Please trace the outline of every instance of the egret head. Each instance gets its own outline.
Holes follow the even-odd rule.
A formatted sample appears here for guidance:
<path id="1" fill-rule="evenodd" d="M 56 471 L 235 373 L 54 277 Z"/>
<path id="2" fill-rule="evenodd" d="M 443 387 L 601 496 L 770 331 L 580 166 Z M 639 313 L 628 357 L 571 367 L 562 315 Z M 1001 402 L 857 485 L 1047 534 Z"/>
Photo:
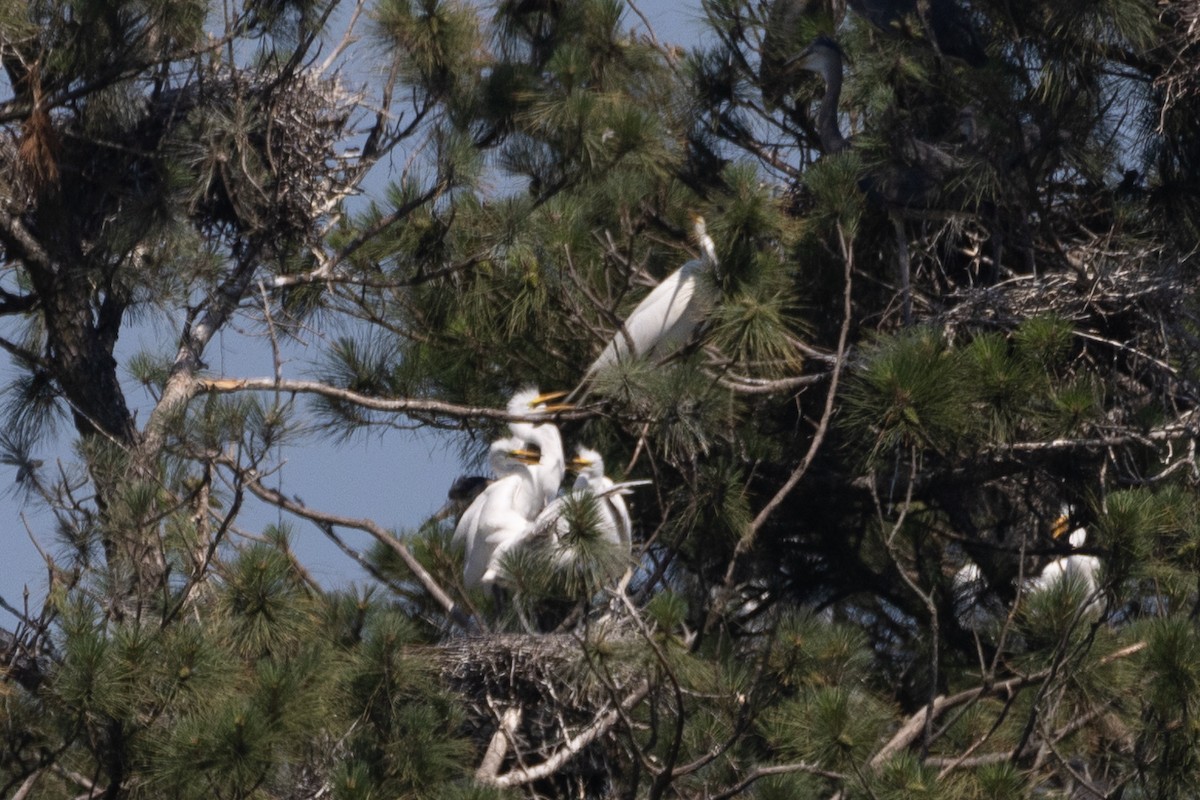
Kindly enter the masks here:
<path id="1" fill-rule="evenodd" d="M 1071 529 L 1071 522 L 1075 515 L 1075 510 L 1072 504 L 1064 501 L 1060 505 L 1058 514 L 1052 523 L 1050 531 L 1054 539 L 1059 539 Z"/>
<path id="2" fill-rule="evenodd" d="M 714 242 L 708 234 L 706 224 L 704 217 L 694 212 L 690 214 L 693 225 L 693 230 L 696 240 L 700 247 L 703 259 L 708 263 L 708 265 L 715 268 L 718 264 Z"/>
<path id="3" fill-rule="evenodd" d="M 495 473 L 500 476 L 511 474 L 522 465 L 535 465 L 540 463 L 541 453 L 534 449 L 527 448 L 524 440 L 518 437 L 507 437 L 492 442 L 489 449 L 489 463 Z"/>
<path id="4" fill-rule="evenodd" d="M 1051 531 L 1052 537 L 1059 541 L 1069 530 L 1068 542 L 1074 549 L 1086 545 L 1087 532 L 1083 526 L 1077 526 L 1072 529 L 1072 522 L 1074 514 L 1074 509 L 1070 504 L 1064 503 L 1060 508 L 1060 512 L 1052 524 Z"/>
<path id="5" fill-rule="evenodd" d="M 577 447 L 576 455 L 569 463 L 569 468 L 576 473 L 590 477 L 601 477 L 604 473 L 604 462 L 602 456 L 596 451 L 581 445 Z"/>
<path id="6" fill-rule="evenodd" d="M 551 404 L 551 401 L 564 397 L 567 393 L 563 391 L 542 393 L 535 387 L 526 387 L 516 392 L 511 398 L 506 409 L 511 413 L 524 415 L 543 412 L 550 413 L 574 409 L 573 405 L 566 403 Z"/>

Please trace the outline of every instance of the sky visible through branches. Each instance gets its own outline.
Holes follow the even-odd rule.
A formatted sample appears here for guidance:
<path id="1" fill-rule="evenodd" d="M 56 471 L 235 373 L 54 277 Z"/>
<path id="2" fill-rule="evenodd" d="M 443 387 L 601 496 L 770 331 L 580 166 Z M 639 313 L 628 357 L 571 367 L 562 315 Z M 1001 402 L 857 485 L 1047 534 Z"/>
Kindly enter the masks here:
<path id="1" fill-rule="evenodd" d="M 463 463 L 453 434 L 434 431 L 389 431 L 334 445 L 328 437 L 310 437 L 287 446 L 284 467 L 268 484 L 290 497 L 297 497 L 313 509 L 371 519 L 388 529 L 414 530 L 443 504 L 453 478 L 477 466 Z M 39 608 L 47 586 L 47 572 L 39 547 L 52 556 L 58 555 L 51 512 L 24 501 L 15 466 L 0 466 L 0 519 L 4 524 L 0 580 L 0 597 L 19 610 L 27 589 L 30 609 Z M 282 522 L 291 526 L 294 550 L 315 579 L 331 587 L 365 579 L 365 573 L 310 524 L 249 497 L 238 521 L 239 530 L 258 535 L 265 526 Z M 212 376 L 264 378 L 273 372 L 270 343 L 262 336 L 237 334 L 231 329 L 220 334 L 207 358 Z M 632 4 L 646 17 L 659 41 L 687 48 L 695 46 L 702 27 L 700 0 L 637 0 Z M 160 320 L 157 325 L 148 321 L 117 345 L 117 359 L 124 365 L 133 354 L 143 351 L 158 353 L 165 347 L 173 352 L 179 325 Z M 76 464 L 68 445 L 73 433 L 69 422 L 62 419 L 57 440 L 34 454 L 51 469 L 59 458 L 66 469 Z M 311 353 L 299 345 L 283 351 L 284 377 L 307 378 L 316 353 L 316 341 Z M 148 413 L 154 402 L 143 389 L 128 384 L 126 398 L 141 409 L 141 419 Z M 381 165 L 366 184 L 368 194 L 381 195 L 388 177 L 386 166 Z M 366 533 L 344 531 L 348 545 L 365 550 L 371 541 Z M 7 359 L 0 360 L 0 387 L 8 386 L 17 373 Z M 632 10 L 625 17 L 626 25 L 641 34 L 646 27 Z M 299 399 L 300 421 L 305 420 L 304 399 Z"/>

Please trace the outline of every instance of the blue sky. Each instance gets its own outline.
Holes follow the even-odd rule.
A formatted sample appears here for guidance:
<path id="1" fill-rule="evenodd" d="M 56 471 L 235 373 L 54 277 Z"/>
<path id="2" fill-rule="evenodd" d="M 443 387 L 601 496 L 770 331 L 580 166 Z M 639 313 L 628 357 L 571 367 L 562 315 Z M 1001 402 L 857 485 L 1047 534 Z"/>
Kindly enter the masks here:
<path id="1" fill-rule="evenodd" d="M 467 468 L 460 462 L 457 443 L 449 434 L 391 432 L 339 445 L 315 439 L 287 449 L 277 485 L 285 495 L 299 495 L 308 506 L 334 514 L 370 518 L 387 528 L 415 528 L 443 504 L 449 484 Z M 34 543 L 52 555 L 58 550 L 53 533 L 53 516 L 41 508 L 23 503 L 15 484 L 16 468 L 0 466 L 0 515 L 3 558 L 0 562 L 0 597 L 20 609 L 24 588 L 29 587 L 31 610 L 37 610 L 46 589 L 46 567 Z M 365 579 L 363 572 L 312 526 L 249 498 L 238 521 L 239 527 L 257 534 L 265 524 L 286 521 L 292 525 L 295 550 L 310 572 L 323 583 L 332 586 Z M 215 338 L 205 356 L 212 372 L 231 377 L 263 377 L 272 375 L 271 353 L 267 342 L 230 332 Z M 700 0 L 635 0 L 637 8 L 648 18 L 659 41 L 692 47 L 701 31 Z M 124 365 L 129 356 L 143 349 L 161 353 L 164 342 L 173 343 L 180 333 L 163 322 L 127 331 L 118 349 L 118 358 Z M 67 464 L 73 462 L 68 439 L 72 432 L 70 422 L 63 422 L 61 442 L 41 449 L 36 455 L 52 468 L 58 458 Z M 292 350 L 284 374 L 293 378 L 308 377 L 303 348 Z M 142 390 L 130 387 L 129 402 L 140 410 L 138 419 L 146 420 L 152 401 Z M 346 530 L 343 537 L 357 549 L 369 546 L 369 536 Z M 16 373 L 8 362 L 0 363 L 0 383 L 7 385 Z M 637 15 L 629 11 L 625 21 L 636 30 L 645 30 Z M 0 626 L 11 629 L 13 621 L 9 615 L 0 611 Z"/>

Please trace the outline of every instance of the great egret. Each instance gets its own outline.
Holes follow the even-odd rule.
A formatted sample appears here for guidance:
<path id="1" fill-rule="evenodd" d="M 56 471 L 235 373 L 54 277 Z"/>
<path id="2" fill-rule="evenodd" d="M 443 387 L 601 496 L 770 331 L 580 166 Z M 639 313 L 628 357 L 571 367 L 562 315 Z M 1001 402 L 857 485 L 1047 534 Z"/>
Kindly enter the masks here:
<path id="1" fill-rule="evenodd" d="M 1052 560 L 1036 577 L 1028 582 L 1027 587 L 1029 594 L 1037 594 L 1049 591 L 1065 581 L 1072 581 L 1085 591 L 1085 598 L 1088 598 L 1087 609 L 1092 610 L 1098 608 L 1097 588 L 1099 584 L 1098 579 L 1101 563 L 1098 557 L 1077 553 Z M 1070 528 L 1072 508 L 1065 503 L 1059 516 L 1052 525 L 1051 534 L 1053 538 L 1060 539 Z M 1085 546 L 1087 538 L 1087 530 L 1080 525 L 1070 532 L 1068 539 L 1071 548 L 1076 550 Z"/>
<path id="2" fill-rule="evenodd" d="M 532 469 L 537 463 L 537 455 L 524 448 L 525 441 L 517 437 L 499 439 L 490 445 L 489 463 L 497 478 L 475 498 L 459 520 L 452 541 L 464 543 L 466 554 L 464 570 L 464 585 L 470 589 L 494 582 L 501 555 L 524 539 L 531 529 L 531 509 L 540 507 L 540 492 Z"/>
<path id="3" fill-rule="evenodd" d="M 1038 593 L 1050 590 L 1064 580 L 1076 580 L 1086 591 L 1086 597 L 1091 598 L 1089 605 L 1094 605 L 1098 584 L 1098 575 L 1101 565 L 1100 559 L 1095 556 L 1076 553 L 1050 561 L 1041 573 L 1030 581 L 1029 588 L 1030 593 Z M 1068 541 L 1071 547 L 1076 550 L 1086 545 L 1087 533 L 1085 527 L 1077 527 L 1069 534 Z M 1055 538 L 1061 537 L 1062 532 L 1056 529 Z M 1069 526 L 1062 524 L 1064 530 Z"/>
<path id="4" fill-rule="evenodd" d="M 540 462 L 531 468 L 538 488 L 540 501 L 529 515 L 530 520 L 557 496 L 565 473 L 565 457 L 560 433 L 556 425 L 550 422 L 538 423 L 513 421 L 508 424 L 512 434 L 540 451 Z M 541 393 L 535 387 L 527 387 L 516 392 L 509 401 L 507 409 L 510 413 L 524 415 L 539 415 L 572 408 L 570 404 L 550 404 L 551 401 L 562 397 L 566 392 Z"/>
<path id="5" fill-rule="evenodd" d="M 717 289 L 712 277 L 718 266 L 715 245 L 707 233 L 704 218 L 693 216 L 694 232 L 701 251 L 700 258 L 689 260 L 652 290 L 629 315 L 613 338 L 586 371 L 585 380 L 601 369 L 631 358 L 665 357 L 686 343 L 706 317 L 716 299 Z"/>
<path id="6" fill-rule="evenodd" d="M 615 563 L 616 556 L 627 559 L 631 551 L 631 519 L 622 495 L 628 493 L 634 487 L 651 483 L 645 480 L 615 483 L 604 474 L 604 463 L 600 453 L 580 445 L 569 466 L 579 474 L 571 490 L 557 498 L 539 514 L 532 527 L 530 539 L 548 539 L 558 546 L 554 561 L 561 567 L 572 563 L 581 551 L 599 555 L 603 562 Z M 580 545 L 582 540 L 603 542 L 606 546 L 597 551 Z"/>
<path id="7" fill-rule="evenodd" d="M 589 493 L 597 499 L 597 520 L 596 529 L 600 538 L 623 547 L 628 554 L 631 547 L 631 534 L 632 524 L 628 509 L 620 491 L 611 491 L 616 484 L 606 475 L 603 458 L 598 452 L 580 445 L 577 449 L 577 456 L 571 460 L 571 467 L 578 473 L 572 491 L 576 493 Z"/>

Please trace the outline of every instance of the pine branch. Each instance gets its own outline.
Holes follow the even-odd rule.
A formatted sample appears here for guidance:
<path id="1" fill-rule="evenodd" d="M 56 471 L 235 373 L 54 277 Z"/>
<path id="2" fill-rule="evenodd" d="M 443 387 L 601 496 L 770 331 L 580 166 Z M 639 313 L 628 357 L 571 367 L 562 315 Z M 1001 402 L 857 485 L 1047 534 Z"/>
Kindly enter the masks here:
<path id="1" fill-rule="evenodd" d="M 271 288 L 283 288 L 311 283 L 338 280 L 334 273 L 339 265 L 376 237 L 417 209 L 437 199 L 449 188 L 450 182 L 443 178 L 420 195 L 403 204 L 368 227 L 317 269 L 305 273 L 277 276 L 266 284 Z M 460 267 L 454 267 L 445 273 L 449 274 L 459 271 Z M 382 283 L 383 288 L 397 285 L 393 283 Z M 467 267 L 476 262 L 472 260 L 467 261 Z"/>
<path id="2" fill-rule="evenodd" d="M 1003 696 L 1040 683 L 1050 677 L 1054 672 L 1053 668 L 1047 668 L 1027 675 L 1017 676 L 997 683 L 987 684 L 950 695 L 939 695 L 927 706 L 911 714 L 893 736 L 870 760 L 869 766 L 878 769 L 900 751 L 912 744 L 925 728 L 928 719 L 940 716 L 944 711 L 985 696 Z M 1145 641 L 1140 641 L 1103 656 L 1098 663 L 1102 666 L 1138 653 L 1148 645 Z"/>
<path id="3" fill-rule="evenodd" d="M 515 414 L 506 410 L 477 406 L 465 406 L 442 401 L 408 398 L 387 398 L 367 395 L 315 381 L 262 378 L 202 378 L 197 380 L 197 393 L 227 393 L 243 391 L 265 391 L 315 395 L 352 404 L 370 410 L 408 414 L 429 414 L 463 420 L 486 419 L 500 421 L 544 422 L 548 419 L 557 420 L 584 420 L 596 416 L 597 412 L 580 409 L 539 415 Z"/>
<path id="4" fill-rule="evenodd" d="M 523 713 L 521 707 L 515 706 L 505 711 L 475 774 L 475 780 L 487 786 L 495 781 L 510 744 L 520 723 Z"/>
<path id="5" fill-rule="evenodd" d="M 726 570 L 718 600 L 713 603 L 704 626 L 705 633 L 711 630 L 721 612 L 725 601 L 731 594 L 740 558 L 751 549 L 759 531 L 773 512 L 778 508 L 799 482 L 813 462 L 827 433 L 832 417 L 840 378 L 845 365 L 848 335 L 852 319 L 852 277 L 854 269 L 854 256 L 853 241 L 847 237 L 839 222 L 838 231 L 844 265 L 843 320 L 839 335 L 835 361 L 821 419 L 805 454 L 800 463 L 782 486 L 755 518 L 739 540 Z"/>
<path id="6" fill-rule="evenodd" d="M 258 475 L 239 471 L 237 465 L 226 459 L 222 459 L 221 464 L 240 472 L 248 489 L 259 498 L 301 517 L 322 525 L 331 525 L 362 530 L 390 549 L 402 560 L 418 581 L 458 626 L 465 630 L 479 629 L 479 623 L 463 611 L 403 543 L 398 540 L 389 532 L 370 519 L 352 518 L 318 511 L 285 497 L 277 491 L 263 485 Z"/>
<path id="7" fill-rule="evenodd" d="M 765 777 L 801 772 L 818 776 L 833 781 L 844 782 L 848 776 L 844 774 L 824 769 L 816 765 L 805 763 L 793 763 L 795 764 L 774 765 L 757 767 L 739 782 L 726 790 L 710 796 L 710 800 L 727 800 L 738 796 L 757 781 Z"/>
<path id="8" fill-rule="evenodd" d="M 159 453 L 165 440 L 167 421 L 196 394 L 199 387 L 195 374 L 203 362 L 202 357 L 208 342 L 224 327 L 249 291 L 257 265 L 258 247 L 251 244 L 239 257 L 238 262 L 211 297 L 199 320 L 190 324 L 184 332 L 168 379 L 147 423 L 141 449 L 152 458 Z"/>

